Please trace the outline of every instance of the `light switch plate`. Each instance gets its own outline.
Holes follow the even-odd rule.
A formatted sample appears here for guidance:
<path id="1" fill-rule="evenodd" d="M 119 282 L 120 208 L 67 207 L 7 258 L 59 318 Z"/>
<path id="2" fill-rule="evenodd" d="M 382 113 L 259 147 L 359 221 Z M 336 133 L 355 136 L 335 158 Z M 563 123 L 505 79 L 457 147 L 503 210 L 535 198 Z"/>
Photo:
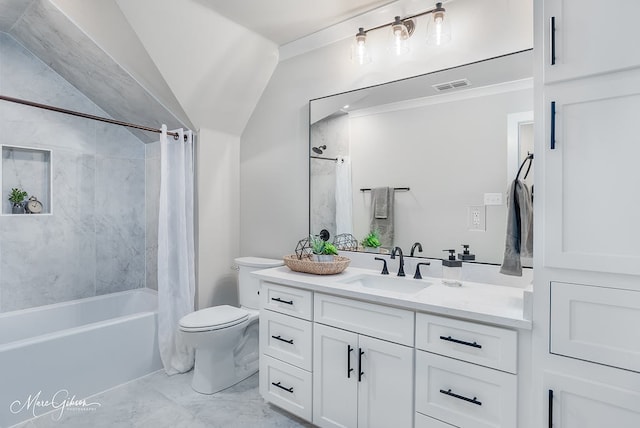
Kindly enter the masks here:
<path id="1" fill-rule="evenodd" d="M 484 205 L 503 205 L 503 194 L 501 193 L 484 193 Z"/>

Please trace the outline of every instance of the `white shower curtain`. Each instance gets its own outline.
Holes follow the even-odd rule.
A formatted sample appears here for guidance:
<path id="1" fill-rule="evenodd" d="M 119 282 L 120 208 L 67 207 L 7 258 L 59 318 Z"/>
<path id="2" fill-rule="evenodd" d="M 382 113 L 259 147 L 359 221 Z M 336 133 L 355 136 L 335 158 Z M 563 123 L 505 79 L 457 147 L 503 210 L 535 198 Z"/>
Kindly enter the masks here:
<path id="1" fill-rule="evenodd" d="M 161 357 L 166 373 L 170 375 L 189 371 L 194 365 L 194 351 L 182 343 L 181 337 L 178 333 L 178 323 L 180 318 L 194 310 L 195 288 L 194 203 L 194 175 L 193 136 L 191 131 L 175 130 L 179 135 L 178 139 L 167 135 L 167 127 L 163 125 L 160 139 L 161 155 L 161 173 L 158 234 L 158 340 Z"/>
<path id="2" fill-rule="evenodd" d="M 336 181 L 335 190 L 336 212 L 336 234 L 341 234 L 346 233 L 353 234 L 352 195 L 352 186 L 350 156 L 338 156 L 336 163 Z"/>

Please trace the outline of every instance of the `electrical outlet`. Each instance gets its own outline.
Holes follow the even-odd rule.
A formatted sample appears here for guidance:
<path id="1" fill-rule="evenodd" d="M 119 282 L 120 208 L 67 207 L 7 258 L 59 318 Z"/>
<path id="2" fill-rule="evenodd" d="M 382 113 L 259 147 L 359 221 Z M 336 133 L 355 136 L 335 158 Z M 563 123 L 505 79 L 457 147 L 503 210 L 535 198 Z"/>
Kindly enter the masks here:
<path id="1" fill-rule="evenodd" d="M 470 206 L 468 210 L 468 226 L 469 230 L 478 231 L 486 231 L 486 212 L 484 204 L 479 206 Z"/>

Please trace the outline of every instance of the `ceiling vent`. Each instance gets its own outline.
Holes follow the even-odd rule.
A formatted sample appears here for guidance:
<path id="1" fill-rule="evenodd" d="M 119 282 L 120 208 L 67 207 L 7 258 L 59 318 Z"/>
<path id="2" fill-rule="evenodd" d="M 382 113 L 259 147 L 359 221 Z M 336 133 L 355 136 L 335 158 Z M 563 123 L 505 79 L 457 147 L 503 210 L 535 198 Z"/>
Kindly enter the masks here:
<path id="1" fill-rule="evenodd" d="M 440 92 L 449 90 L 463 88 L 471 85 L 470 81 L 466 79 L 460 79 L 454 81 L 446 82 L 438 84 L 432 86 L 435 90 Z"/>

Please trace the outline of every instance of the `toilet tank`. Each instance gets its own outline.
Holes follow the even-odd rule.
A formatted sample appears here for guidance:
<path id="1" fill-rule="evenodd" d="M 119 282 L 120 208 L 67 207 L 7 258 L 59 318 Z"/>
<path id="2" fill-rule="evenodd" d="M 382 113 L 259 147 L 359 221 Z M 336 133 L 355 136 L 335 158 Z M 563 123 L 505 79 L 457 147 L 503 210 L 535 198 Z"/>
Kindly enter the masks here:
<path id="1" fill-rule="evenodd" d="M 239 300 L 240 306 L 252 309 L 259 309 L 259 279 L 251 275 L 251 272 L 258 270 L 281 266 L 284 264 L 283 260 L 254 257 L 241 257 L 234 259 L 239 268 L 238 287 Z"/>

